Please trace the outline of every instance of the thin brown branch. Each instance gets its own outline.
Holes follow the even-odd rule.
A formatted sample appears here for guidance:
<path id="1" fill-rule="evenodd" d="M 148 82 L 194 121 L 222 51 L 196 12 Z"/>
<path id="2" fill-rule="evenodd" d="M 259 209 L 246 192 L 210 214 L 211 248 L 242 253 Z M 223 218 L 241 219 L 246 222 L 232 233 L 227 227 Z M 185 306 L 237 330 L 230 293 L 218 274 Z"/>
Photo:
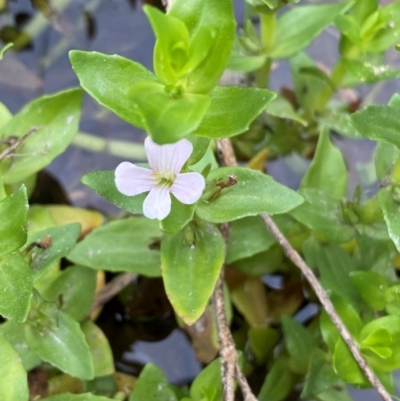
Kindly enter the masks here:
<path id="1" fill-rule="evenodd" d="M 308 281 L 331 320 L 338 330 L 342 338 L 347 345 L 354 358 L 362 371 L 371 384 L 381 396 L 384 401 L 392 401 L 391 397 L 370 367 L 362 355 L 357 345 L 344 324 L 336 312 L 332 303 L 326 292 L 317 279 L 312 270 L 305 262 L 295 249 L 291 245 L 268 214 L 264 213 L 259 215 L 269 230 L 281 246 L 286 255 L 300 270 Z"/>
<path id="2" fill-rule="evenodd" d="M 222 270 L 214 291 L 212 298 L 213 305 L 216 317 L 218 336 L 220 347 L 221 373 L 223 388 L 223 401 L 234 401 L 235 385 L 235 374 L 237 359 L 237 353 L 229 328 L 226 316 L 225 310 L 223 288 L 223 270 Z"/>
<path id="3" fill-rule="evenodd" d="M 137 277 L 137 273 L 123 273 L 116 277 L 106 285 L 97 293 L 94 301 L 88 314 L 89 315 L 99 307 L 104 305 L 126 287 Z"/>
<path id="4" fill-rule="evenodd" d="M 31 135 L 39 129 L 38 127 L 32 127 L 31 129 L 20 138 L 18 139 L 14 142 L 0 154 L 0 160 L 2 160 L 8 157 L 13 156 L 14 156 L 14 151 Z"/>
<path id="5" fill-rule="evenodd" d="M 240 385 L 245 401 L 258 401 L 251 390 L 246 378 L 241 371 L 238 361 L 237 353 L 234 341 L 232 337 L 226 316 L 223 291 L 223 270 L 222 270 L 212 297 L 212 301 L 216 316 L 218 336 L 220 346 L 221 374 L 223 386 L 223 401 L 234 401 L 234 390 L 235 378 Z M 236 160 L 231 143 L 228 139 L 223 139 L 217 142 L 219 154 L 219 158 L 222 164 L 226 166 L 232 166 L 236 165 Z M 229 237 L 229 223 L 221 224 L 221 231 L 225 241 L 227 244 Z"/>
<path id="6" fill-rule="evenodd" d="M 333 305 L 326 292 L 317 279 L 312 270 L 305 262 L 302 258 L 291 245 L 268 214 L 264 213 L 259 215 L 271 233 L 276 239 L 281 246 L 286 255 L 300 270 L 310 284 L 322 305 L 344 341 L 364 374 L 371 384 L 381 396 L 384 401 L 392 401 L 391 397 L 362 355 L 357 345 L 339 316 L 336 312 Z M 236 165 L 236 160 L 235 155 L 229 139 L 224 139 L 218 142 L 218 148 L 222 159 L 226 165 Z M 243 386 L 236 373 L 236 376 L 244 394 Z M 244 378 L 247 385 L 247 380 Z"/>

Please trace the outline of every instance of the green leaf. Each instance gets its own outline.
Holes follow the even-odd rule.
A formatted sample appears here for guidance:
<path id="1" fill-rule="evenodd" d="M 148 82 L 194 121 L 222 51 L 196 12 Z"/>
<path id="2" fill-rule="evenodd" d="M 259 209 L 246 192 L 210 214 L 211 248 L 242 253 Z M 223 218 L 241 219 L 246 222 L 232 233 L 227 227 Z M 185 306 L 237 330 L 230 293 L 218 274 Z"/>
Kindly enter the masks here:
<path id="1" fill-rule="evenodd" d="M 311 399 L 323 392 L 331 388 L 338 383 L 338 378 L 333 369 L 332 364 L 328 358 L 328 356 L 318 348 L 314 348 L 310 356 L 310 364 L 307 378 L 302 391 L 301 396 L 302 399 Z M 341 400 L 343 398 L 337 398 Z"/>
<path id="2" fill-rule="evenodd" d="M 363 385 L 367 385 L 368 383 L 361 370 L 348 348 L 348 347 L 340 337 L 336 344 L 333 354 L 333 363 L 334 369 L 337 375 L 343 380 L 348 383 L 352 384 Z"/>
<path id="3" fill-rule="evenodd" d="M 301 73 L 301 70 L 305 68 L 311 68 L 316 66 L 314 60 L 304 53 L 300 53 L 289 60 L 294 83 L 294 88 L 297 100 L 301 107 L 301 108 L 310 113 L 315 111 L 322 112 L 324 108 L 324 102 L 321 102 L 321 97 L 326 91 L 331 92 L 330 86 L 323 80 L 318 77 L 307 74 Z"/>
<path id="4" fill-rule="evenodd" d="M 321 31 L 331 24 L 338 15 L 347 11 L 354 1 L 346 1 L 335 4 L 320 5 L 298 6 L 285 13 L 278 19 L 275 34 L 275 38 L 272 49 L 270 53 L 271 57 L 277 59 L 281 59 L 291 57 L 309 45 L 314 38 L 319 35 Z"/>
<path id="5" fill-rule="evenodd" d="M 382 209 L 385 221 L 387 225 L 390 237 L 395 245 L 398 251 L 400 251 L 400 204 L 393 200 L 391 192 L 387 188 L 383 188 L 378 192 L 377 197 L 379 205 Z"/>
<path id="6" fill-rule="evenodd" d="M 302 325 L 288 315 L 284 315 L 282 318 L 282 326 L 287 349 L 291 358 L 291 367 L 294 372 L 301 374 L 305 374 L 307 370 L 311 355 L 315 342 L 313 335 Z"/>
<path id="7" fill-rule="evenodd" d="M 172 235 L 166 235 L 161 244 L 161 259 L 162 273 L 165 289 L 168 297 L 174 307 L 175 312 L 188 324 L 193 324 L 203 313 L 210 299 L 224 261 L 225 253 L 225 244 L 222 236 L 216 227 L 208 224 L 189 227 L 185 230 Z"/>
<path id="8" fill-rule="evenodd" d="M 385 297 L 386 304 L 385 305 L 385 309 L 388 314 L 400 316 L 400 285 L 393 285 L 386 290 Z"/>
<path id="9" fill-rule="evenodd" d="M 29 391 L 28 387 L 27 374 L 22 364 L 20 357 L 4 335 L 0 333 L 0 353 L 1 357 L 0 372 L 1 381 L 0 388 L 0 399 L 3 401 L 29 401 Z"/>
<path id="10" fill-rule="evenodd" d="M 260 401 L 280 401 L 285 400 L 289 393 L 291 392 L 298 380 L 295 374 L 290 370 L 289 363 L 289 359 L 281 357 L 274 361 L 268 373 L 257 398 Z"/>
<path id="11" fill-rule="evenodd" d="M 219 223 L 236 220 L 244 217 L 257 215 L 261 213 L 277 214 L 286 212 L 301 204 L 303 201 L 302 197 L 295 192 L 273 180 L 273 178 L 258 171 L 237 167 L 226 167 L 217 169 L 211 171 L 208 177 L 208 181 L 214 184 L 228 179 L 229 175 L 234 175 L 237 179 L 237 184 L 222 189 L 219 196 L 213 200 L 200 200 L 197 205 L 196 212 L 199 217 L 207 221 L 215 223 Z"/>
<path id="12" fill-rule="evenodd" d="M 185 0 L 176 0 L 172 4 L 168 11 L 168 15 L 182 21 L 186 26 L 193 41 L 200 30 L 205 28 L 209 30 L 212 36 L 211 47 L 207 49 L 207 56 L 201 64 L 191 73 L 187 76 L 187 90 L 192 93 L 207 93 L 212 90 L 219 80 L 226 66 L 233 44 L 235 33 L 235 23 L 233 11 L 233 5 L 231 0 L 222 0 L 218 1 L 210 0 L 193 0 L 189 2 Z"/>
<path id="13" fill-rule="evenodd" d="M 67 255 L 75 245 L 81 232 L 81 225 L 77 223 L 70 224 L 58 227 L 53 227 L 31 234 L 24 249 L 30 246 L 30 244 L 34 244 L 47 243 L 47 245 L 42 247 L 34 246 L 30 253 L 30 257 L 32 261 L 31 268 L 33 273 L 34 281 L 36 281 L 42 277 L 51 267 L 54 262 Z"/>
<path id="14" fill-rule="evenodd" d="M 303 189 L 301 193 L 306 202 L 289 212 L 295 219 L 314 231 L 318 232 L 318 236 L 327 240 L 335 242 L 346 242 L 351 240 L 354 236 L 354 229 L 350 226 L 343 223 L 340 214 L 338 202 L 333 200 L 321 191 L 313 189 Z"/>
<path id="15" fill-rule="evenodd" d="M 21 359 L 24 368 L 27 372 L 40 364 L 41 360 L 28 346 L 25 339 L 24 329 L 24 325 L 22 323 L 18 323 L 8 320 L 8 321 L 0 325 L 0 332 L 4 334 L 13 347 L 18 353 L 18 354 Z"/>
<path id="16" fill-rule="evenodd" d="M 182 75 L 182 71 L 189 59 L 189 33 L 184 23 L 178 19 L 174 18 L 169 15 L 165 14 L 156 8 L 145 5 L 143 9 L 151 24 L 156 37 L 156 41 L 154 51 L 154 67 L 155 73 L 162 83 L 174 85 Z"/>
<path id="17" fill-rule="evenodd" d="M 355 127 L 349 122 L 349 113 L 342 112 L 335 110 L 325 110 L 324 114 L 320 116 L 315 116 L 316 121 L 326 128 L 330 131 L 333 131 L 345 136 L 352 138 L 360 138 L 362 137 Z"/>
<path id="18" fill-rule="evenodd" d="M 262 365 L 266 363 L 269 357 L 273 352 L 280 340 L 281 335 L 277 328 L 275 329 L 268 326 L 255 326 L 249 328 L 248 333 L 248 343 L 258 365 Z"/>
<path id="19" fill-rule="evenodd" d="M 363 324 L 358 312 L 346 301 L 341 297 L 335 294 L 331 294 L 331 299 L 334 306 L 335 310 L 349 331 L 353 338 L 357 341 L 359 337 L 359 334 L 362 328 Z M 338 331 L 325 311 L 323 311 L 320 316 L 320 327 L 322 336 L 329 349 L 333 353 L 337 342 L 340 336 Z"/>
<path id="20" fill-rule="evenodd" d="M 67 314 L 59 310 L 57 313 L 57 321 L 46 325 L 44 329 L 39 327 L 34 327 L 30 325 L 25 325 L 25 335 L 28 346 L 44 360 L 50 363 L 62 371 L 86 381 L 94 378 L 94 368 L 91 353 L 78 323 Z"/>
<path id="21" fill-rule="evenodd" d="M 26 189 L 23 185 L 18 191 L 0 202 L 0 217 L 1 215 L 0 224 L 0 256 L 13 252 L 25 244 L 27 237 L 28 203 Z"/>
<path id="22" fill-rule="evenodd" d="M 392 315 L 379 318 L 372 321 L 362 328 L 360 335 L 360 342 L 362 351 L 367 357 L 369 363 L 374 369 L 385 372 L 390 372 L 400 367 L 400 316 L 396 316 Z"/>
<path id="23" fill-rule="evenodd" d="M 69 254 L 67 258 L 76 264 L 85 266 L 100 270 L 105 270 L 117 272 L 124 271 L 134 272 L 140 274 L 152 277 L 156 277 L 160 275 L 160 256 L 159 252 L 156 248 L 162 234 L 159 229 L 157 221 L 143 218 L 129 218 L 111 222 L 104 226 L 100 227 L 93 231 L 80 242 L 75 247 Z"/>
<path id="24" fill-rule="evenodd" d="M 143 203 L 148 193 L 143 193 L 136 196 L 126 196 L 119 192 L 115 185 L 115 170 L 112 171 L 102 171 L 87 173 L 82 179 L 82 183 L 88 186 L 98 194 L 117 206 L 122 209 L 134 214 L 141 214 L 143 209 Z"/>
<path id="25" fill-rule="evenodd" d="M 107 338 L 100 328 L 91 321 L 91 320 L 87 320 L 81 324 L 81 328 L 92 355 L 94 367 L 94 376 L 99 377 L 114 374 L 114 362 L 112 352 Z"/>
<path id="26" fill-rule="evenodd" d="M 299 114 L 297 114 L 292 105 L 285 97 L 279 95 L 274 99 L 266 106 L 265 111 L 269 114 L 273 116 L 286 119 L 290 119 L 298 122 L 305 126 L 309 125 L 306 120 L 302 118 Z"/>
<path id="27" fill-rule="evenodd" d="M 112 399 L 106 397 L 94 395 L 90 393 L 78 394 L 74 394 L 67 393 L 63 394 L 60 394 L 49 397 L 41 400 L 44 401 L 112 401 Z"/>
<path id="28" fill-rule="evenodd" d="M 320 133 L 316 152 L 309 168 L 302 180 L 300 187 L 301 189 L 310 188 L 321 190 L 334 199 L 340 199 L 345 197 L 347 192 L 347 169 L 341 151 L 332 144 L 328 134 L 325 130 Z"/>
<path id="29" fill-rule="evenodd" d="M 194 133 L 206 137 L 216 139 L 235 136 L 244 132 L 248 129 L 251 122 L 259 115 L 269 102 L 275 98 L 276 94 L 266 89 L 216 86 L 209 94 L 211 100 L 211 104 L 204 116 L 200 125 Z"/>
<path id="30" fill-rule="evenodd" d="M 0 279 L 2 290 L 0 293 L 0 314 L 5 317 L 13 321 L 20 322 L 24 322 L 27 316 L 29 310 L 31 299 L 33 286 L 32 281 L 32 274 L 28 264 L 19 252 L 14 252 L 16 253 L 9 254 L 0 258 Z"/>
<path id="31" fill-rule="evenodd" d="M 74 50 L 69 53 L 70 61 L 83 89 L 88 93 L 103 106 L 107 108 L 129 123 L 140 128 L 144 127 L 141 114 L 134 106 L 134 102 L 128 94 L 132 86 L 141 82 L 152 81 L 156 81 L 155 75 L 138 63 L 123 57 L 116 55 L 108 55 L 97 52 L 89 52 Z"/>
<path id="32" fill-rule="evenodd" d="M 193 217 L 196 204 L 189 205 L 180 203 L 172 194 L 171 199 L 171 211 L 169 215 L 165 219 L 160 222 L 160 227 L 162 231 L 169 233 L 176 233 L 182 229 L 191 221 Z"/>
<path id="33" fill-rule="evenodd" d="M 211 101 L 209 95 L 185 93 L 174 96 L 166 91 L 166 87 L 156 82 L 142 82 L 133 86 L 128 93 L 130 97 L 138 108 L 142 115 L 142 120 L 145 128 L 156 142 L 161 144 L 175 142 L 179 139 L 195 131 L 199 126 L 206 112 L 210 105 Z M 147 95 L 143 96 L 144 92 Z"/>
<path id="34" fill-rule="evenodd" d="M 346 59 L 342 61 L 344 68 L 346 68 L 346 74 L 341 82 L 341 86 L 347 87 L 356 86 L 362 84 L 372 84 L 381 81 L 394 79 L 400 77 L 400 69 L 392 67 L 388 65 L 381 65 L 373 61 L 354 60 Z"/>
<path id="35" fill-rule="evenodd" d="M 63 311 L 67 313 L 74 319 L 78 321 L 82 320 L 88 313 L 94 298 L 96 287 L 96 273 L 94 270 L 80 266 L 71 266 L 64 270 L 56 276 L 56 278 L 47 285 L 41 294 L 43 298 L 51 302 L 59 303 L 60 299 L 62 300 L 60 307 Z"/>
<path id="36" fill-rule="evenodd" d="M 17 149 L 16 156 L 4 174 L 4 183 L 9 184 L 18 183 L 46 166 L 57 156 L 63 152 L 71 142 L 78 129 L 81 112 L 82 93 L 81 89 L 71 89 L 52 95 L 43 96 L 25 105 L 2 129 L 3 138 L 9 136 L 21 137 L 34 127 L 38 127 L 37 131 L 31 134 Z"/>
<path id="37" fill-rule="evenodd" d="M 375 310 L 379 311 L 384 309 L 386 304 L 385 293 L 388 288 L 388 284 L 386 280 L 379 274 L 373 271 L 350 271 L 350 277 L 354 285 L 358 291 L 363 300 L 370 306 Z"/>
<path id="38" fill-rule="evenodd" d="M 318 269 L 318 274 L 321 283 L 325 290 L 338 294 L 350 304 L 358 310 L 361 304 L 361 300 L 355 287 L 349 277 L 349 272 L 356 270 L 356 266 L 354 261 L 349 254 L 338 245 L 334 244 L 328 244 L 324 246 L 319 245 L 316 240 L 303 243 L 303 250 L 307 262 L 314 268 Z"/>
<path id="39" fill-rule="evenodd" d="M 151 363 L 146 364 L 146 365 L 141 373 L 133 391 L 130 396 L 129 401 L 178 401 L 173 390 L 167 381 L 162 371 L 155 365 Z"/>
<path id="40" fill-rule="evenodd" d="M 220 375 L 221 367 L 219 358 L 212 362 L 204 369 L 199 373 L 193 382 L 190 388 L 190 394 L 191 400 L 196 401 L 210 400 L 208 396 L 209 394 L 213 394 L 212 400 L 221 400 L 223 392 Z"/>
<path id="41" fill-rule="evenodd" d="M 259 69 L 264 65 L 266 61 L 268 56 L 265 54 L 251 56 L 243 55 L 238 52 L 232 52 L 227 65 L 226 69 L 230 71 L 234 71 L 244 73 L 255 71 Z"/>
<path id="42" fill-rule="evenodd" d="M 400 121 L 398 118 L 398 109 L 392 106 L 376 105 L 370 105 L 350 116 L 350 121 L 360 133 L 364 137 L 374 140 L 382 140 L 390 143 L 400 148 Z"/>
<path id="43" fill-rule="evenodd" d="M 396 146 L 391 143 L 386 142 L 382 141 L 378 141 L 376 145 L 374 159 L 376 173 L 377 177 L 380 181 L 384 181 L 386 179 L 391 175 L 394 165 L 396 161 L 400 155 L 400 149 Z"/>
<path id="44" fill-rule="evenodd" d="M 268 250 L 275 242 L 275 240 L 266 227 L 263 221 L 258 217 L 249 217 L 237 220 L 231 223 L 230 233 L 227 250 L 226 262 L 229 263 L 252 256 L 260 252 Z"/>
<path id="45" fill-rule="evenodd" d="M 200 161 L 203 157 L 207 151 L 209 147 L 210 141 L 208 138 L 200 137 L 196 135 L 189 135 L 185 138 L 187 139 L 192 143 L 193 147 L 193 151 L 188 160 L 187 163 L 188 166 L 192 166 Z"/>

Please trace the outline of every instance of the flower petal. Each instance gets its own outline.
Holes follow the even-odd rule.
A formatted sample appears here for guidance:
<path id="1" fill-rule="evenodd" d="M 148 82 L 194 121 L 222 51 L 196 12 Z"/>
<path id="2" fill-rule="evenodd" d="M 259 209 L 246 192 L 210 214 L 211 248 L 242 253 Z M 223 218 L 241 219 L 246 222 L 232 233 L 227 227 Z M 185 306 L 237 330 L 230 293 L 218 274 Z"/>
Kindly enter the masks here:
<path id="1" fill-rule="evenodd" d="M 205 181 L 204 177 L 200 174 L 196 172 L 186 173 L 178 174 L 170 190 L 173 194 L 181 203 L 188 204 L 192 204 L 198 201 L 201 196 L 203 191 L 205 187 Z"/>
<path id="2" fill-rule="evenodd" d="M 171 199 L 168 188 L 162 187 L 154 187 L 150 192 L 146 198 L 143 204 L 143 212 L 144 216 L 150 219 L 155 219 L 162 220 L 167 217 L 171 210 Z"/>
<path id="3" fill-rule="evenodd" d="M 115 184 L 119 192 L 125 195 L 130 196 L 138 195 L 138 194 L 149 191 L 156 186 L 152 170 L 146 168 L 140 167 L 128 162 L 121 162 L 117 167 L 115 171 Z"/>
<path id="4" fill-rule="evenodd" d="M 189 158 L 193 150 L 193 145 L 186 139 L 182 139 L 175 143 L 171 144 L 159 145 L 153 142 L 154 141 L 149 136 L 145 140 L 145 148 L 150 166 L 153 171 L 168 171 L 177 174 L 181 171 L 182 167 Z"/>

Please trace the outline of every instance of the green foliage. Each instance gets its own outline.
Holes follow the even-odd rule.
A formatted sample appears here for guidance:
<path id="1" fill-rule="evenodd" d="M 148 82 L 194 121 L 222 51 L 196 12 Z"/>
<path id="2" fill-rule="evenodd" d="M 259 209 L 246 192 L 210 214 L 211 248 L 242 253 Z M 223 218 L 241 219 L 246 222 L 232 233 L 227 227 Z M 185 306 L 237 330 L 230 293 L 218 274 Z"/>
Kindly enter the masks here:
<path id="1" fill-rule="evenodd" d="M 203 314 L 213 291 L 224 261 L 225 249 L 224 240 L 216 227 L 210 224 L 189 226 L 184 230 L 176 234 L 169 234 L 164 237 L 161 246 L 161 265 L 163 280 L 167 294 L 177 314 L 188 324 L 192 324 Z"/>
<path id="2" fill-rule="evenodd" d="M 156 247 L 161 235 L 157 222 L 140 218 L 129 218 L 111 222 L 95 230 L 87 236 L 84 240 L 77 244 L 69 254 L 68 259 L 76 264 L 89 267 L 93 269 L 101 270 L 105 269 L 111 271 L 128 271 L 153 277 L 160 275 L 160 254 Z"/>
<path id="3" fill-rule="evenodd" d="M 47 166 L 53 159 L 64 151 L 71 142 L 78 129 L 81 111 L 82 91 L 78 89 L 71 89 L 52 95 L 44 96 L 33 101 L 22 108 L 5 126 L 1 127 L 0 139 L 4 139 L 10 136 L 21 138 L 33 128 L 38 129 L 24 140 L 21 146 L 17 148 L 16 155 L 12 163 L 5 163 L 3 180 L 4 184 L 15 184 L 27 178 L 34 173 Z"/>
<path id="4" fill-rule="evenodd" d="M 140 64 L 120 56 L 74 50 L 68 55 L 82 88 L 100 104 L 130 124 L 143 129 L 160 147 L 187 138 L 194 149 L 182 167 L 179 154 L 172 161 L 159 157 L 157 170 L 142 180 L 147 192 L 134 196 L 125 196 L 117 190 L 114 171 L 94 171 L 83 176 L 82 183 L 125 212 L 105 219 L 101 213 L 57 205 L 28 205 L 28 198 L 34 200 L 37 175 L 68 147 L 78 130 L 83 90 L 73 89 L 35 99 L 14 115 L 0 102 L 0 315 L 5 321 L 0 324 L 1 383 L 0 400 L 29 400 L 27 372 L 43 365 L 50 379 L 48 401 L 103 401 L 122 398 L 131 401 L 221 401 L 223 397 L 215 322 L 210 300 L 222 270 L 225 278 L 225 307 L 244 373 L 257 380 L 259 372 L 267 372 L 257 399 L 279 401 L 291 398 L 350 401 L 348 383 L 364 389 L 370 385 L 324 308 L 303 323 L 295 315 L 304 306 L 318 303 L 317 297 L 258 215 L 269 213 L 292 246 L 310 265 L 365 359 L 390 393 L 394 391 L 392 372 L 400 368 L 400 286 L 396 271 L 400 268 L 400 126 L 398 121 L 400 95 L 393 95 L 387 105 L 373 105 L 374 87 L 366 98 L 348 99 L 342 95 L 343 88 L 375 83 L 400 77 L 399 69 L 388 63 L 384 51 L 397 44 L 400 33 L 400 2 L 382 5 L 376 0 L 350 0 L 321 5 L 297 5 L 297 0 L 247 0 L 244 22 L 235 39 L 233 0 L 175 0 L 166 13 L 147 5 L 143 8 L 154 33 L 153 73 Z M 168 383 L 162 371 L 152 363 L 145 365 L 138 379 L 114 371 L 113 351 L 98 315 L 97 301 L 111 288 L 101 289 L 111 273 L 128 272 L 137 274 L 137 287 L 160 280 L 174 311 L 161 317 L 176 316 L 191 338 L 199 360 L 210 362 L 188 386 L 179 388 Z M 340 36 L 337 58 L 330 71 L 304 51 L 327 26 L 334 25 Z M 353 187 L 354 163 L 345 151 L 344 135 L 355 141 L 366 138 L 377 142 L 373 160 L 358 167 L 360 179 L 351 199 L 347 191 Z M 171 197 L 171 212 L 160 222 L 139 217 L 151 187 Z M 298 192 L 282 184 L 263 172 L 273 172 L 278 157 L 282 166 L 303 175 Z M 279 95 L 271 91 L 275 60 L 289 62 L 293 88 L 282 87 Z M 201 186 L 203 176 L 207 184 L 200 198 L 193 200 L 189 181 L 178 191 L 177 171 L 190 172 Z M 231 138 L 239 166 L 217 166 L 224 138 Z M 226 67 L 245 73 L 239 86 L 217 86 Z M 132 310 L 143 293 L 127 288 L 117 296 L 125 311 Z M 147 310 L 140 317 L 140 326 L 153 325 L 155 315 Z M 145 302 L 160 301 L 158 294 L 145 294 Z M 150 166 L 156 165 L 151 149 L 146 144 Z M 175 163 L 176 171 L 167 171 L 168 162 Z M 0 51 L 1 60 L 8 46 Z"/>
<path id="5" fill-rule="evenodd" d="M 269 176 L 253 170 L 237 167 L 226 167 L 211 171 L 208 177 L 209 187 L 213 194 L 210 199 L 204 199 L 197 204 L 196 212 L 199 217 L 207 221 L 218 223 L 236 220 L 248 216 L 252 216 L 262 213 L 277 214 L 286 212 L 294 208 L 303 202 L 303 198 L 293 191 L 285 187 L 278 183 Z M 217 183 L 228 180 L 230 175 L 236 177 L 237 183 L 220 190 Z"/>
<path id="6" fill-rule="evenodd" d="M 2 239 L 0 243 L 0 256 L 8 254 L 20 248 L 27 241 L 27 229 L 28 207 L 29 207 L 27 197 L 26 189 L 23 185 L 17 192 L 4 199 L 0 203 L 0 215 L 4 216 L 0 222 L 0 236 Z"/>
<path id="7" fill-rule="evenodd" d="M 2 400 L 7 401 L 17 400 L 25 401 L 29 399 L 29 392 L 27 382 L 27 374 L 17 353 L 9 342 L 4 334 L 0 334 L 0 353 L 2 356 L 2 363 L 0 369 L 1 378 L 0 391 L 0 396 Z"/>

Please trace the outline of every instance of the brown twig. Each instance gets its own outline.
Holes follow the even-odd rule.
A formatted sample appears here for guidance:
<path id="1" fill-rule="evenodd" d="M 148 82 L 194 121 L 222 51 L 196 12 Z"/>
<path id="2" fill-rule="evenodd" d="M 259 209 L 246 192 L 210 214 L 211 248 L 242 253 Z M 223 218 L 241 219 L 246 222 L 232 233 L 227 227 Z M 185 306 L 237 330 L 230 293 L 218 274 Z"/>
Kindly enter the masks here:
<path id="1" fill-rule="evenodd" d="M 105 304 L 122 290 L 126 287 L 137 277 L 137 273 L 124 273 L 119 275 L 106 285 L 97 293 L 94 301 L 88 314 L 89 315 L 99 307 Z"/>
<path id="2" fill-rule="evenodd" d="M 259 215 L 269 230 L 281 246 L 286 255 L 300 270 L 308 281 L 331 320 L 336 327 L 343 340 L 347 345 L 354 358 L 362 371 L 371 384 L 381 396 L 384 401 L 392 401 L 391 397 L 375 374 L 367 363 L 354 340 L 344 324 L 336 312 L 332 303 L 326 292 L 317 279 L 312 270 L 305 262 L 295 249 L 291 245 L 268 214 L 264 213 Z"/>
<path id="3" fill-rule="evenodd" d="M 14 151 L 31 135 L 39 129 L 38 127 L 32 127 L 31 129 L 20 138 L 13 143 L 1 153 L 0 154 L 0 160 L 2 160 L 6 158 L 14 155 Z"/>
<path id="4" fill-rule="evenodd" d="M 380 395 L 384 401 L 392 401 L 391 397 L 362 355 L 357 345 L 336 311 L 329 297 L 317 279 L 312 270 L 290 244 L 270 216 L 266 212 L 259 215 L 268 229 L 281 246 L 287 257 L 298 267 L 309 283 L 333 323 L 338 330 L 343 340 L 346 344 L 363 373 Z M 218 142 L 218 149 L 221 154 L 221 158 L 226 164 L 230 163 L 236 164 L 236 158 L 231 144 L 229 139 L 224 139 Z M 239 379 L 240 373 L 240 369 L 236 368 L 237 370 L 236 376 L 244 394 L 243 384 Z M 247 381 L 243 375 L 247 385 Z"/>
<path id="5" fill-rule="evenodd" d="M 222 270 L 214 291 L 212 298 L 213 305 L 215 312 L 217 324 L 218 337 L 220 346 L 221 372 L 223 387 L 223 401 L 234 401 L 234 391 L 235 377 L 241 388 L 245 401 L 258 401 L 251 390 L 246 378 L 241 371 L 238 361 L 236 349 L 229 327 L 226 316 L 225 309 L 223 291 L 223 270 Z M 223 139 L 217 142 L 219 157 L 222 165 L 229 166 L 233 166 L 237 164 L 236 159 L 229 139 Z M 221 232 L 227 244 L 229 237 L 229 223 L 221 224 Z M 236 177 L 230 179 L 236 183 Z"/>

